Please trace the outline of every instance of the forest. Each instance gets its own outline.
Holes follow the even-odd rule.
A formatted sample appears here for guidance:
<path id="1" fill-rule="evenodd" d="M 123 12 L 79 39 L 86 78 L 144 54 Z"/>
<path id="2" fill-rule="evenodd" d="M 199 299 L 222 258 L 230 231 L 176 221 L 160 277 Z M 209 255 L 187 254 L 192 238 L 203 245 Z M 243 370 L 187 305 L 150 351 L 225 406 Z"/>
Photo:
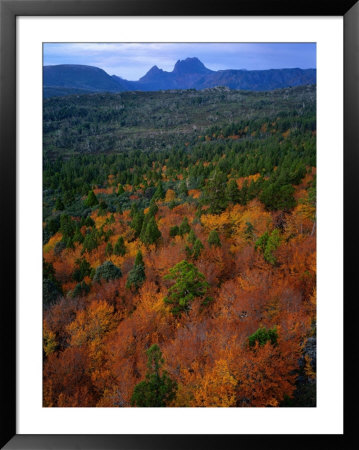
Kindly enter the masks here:
<path id="1" fill-rule="evenodd" d="M 86 94 L 44 99 L 43 112 L 43 407 L 316 407 L 316 86 L 301 86 L 268 92 L 250 92 L 217 88 L 202 90 Z"/>

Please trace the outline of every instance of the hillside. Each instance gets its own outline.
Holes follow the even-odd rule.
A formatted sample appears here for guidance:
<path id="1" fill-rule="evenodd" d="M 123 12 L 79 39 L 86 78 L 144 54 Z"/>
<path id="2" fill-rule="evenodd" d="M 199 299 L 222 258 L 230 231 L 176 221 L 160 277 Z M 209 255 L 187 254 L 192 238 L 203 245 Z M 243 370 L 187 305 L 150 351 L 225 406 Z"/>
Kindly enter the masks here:
<path id="1" fill-rule="evenodd" d="M 44 100 L 44 155 L 65 155 L 82 153 L 115 152 L 134 149 L 171 149 L 174 145 L 195 144 L 204 139 L 207 128 L 215 125 L 222 126 L 238 122 L 274 118 L 281 114 L 301 114 L 315 109 L 315 86 L 306 86 L 268 92 L 257 92 L 235 91 L 223 88 L 216 88 L 202 91 L 126 92 L 119 94 L 97 94 L 48 99 Z"/>
<path id="2" fill-rule="evenodd" d="M 199 90 L 221 86 L 239 90 L 262 91 L 312 84 L 316 84 L 316 70 L 295 68 L 263 70 L 227 70 L 213 71 L 205 67 L 203 63 L 197 58 L 189 58 L 177 61 L 172 72 L 164 71 L 155 65 L 143 76 L 137 81 L 129 81 L 115 75 L 111 76 L 101 69 L 95 67 L 78 65 L 64 65 L 44 66 L 44 98 L 56 95 L 67 95 L 65 91 L 55 93 L 48 88 L 55 87 L 78 88 L 95 92 L 152 91 L 175 89 L 181 90 L 186 89 L 195 89 Z"/>
<path id="3" fill-rule="evenodd" d="M 200 91 L 188 91 L 101 93 L 50 98 L 44 101 L 43 219 L 43 407 L 316 407 L 316 86 L 303 86 L 265 92 L 249 92 L 217 88 Z"/>

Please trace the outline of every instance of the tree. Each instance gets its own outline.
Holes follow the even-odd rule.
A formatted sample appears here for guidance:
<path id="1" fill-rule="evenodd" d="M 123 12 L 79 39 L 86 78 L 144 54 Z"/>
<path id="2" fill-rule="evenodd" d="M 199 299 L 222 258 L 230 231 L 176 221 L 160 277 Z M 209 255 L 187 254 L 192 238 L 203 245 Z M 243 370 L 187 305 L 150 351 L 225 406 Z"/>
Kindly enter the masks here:
<path id="1" fill-rule="evenodd" d="M 131 400 L 131 405 L 139 407 L 164 407 L 169 405 L 169 404 L 175 397 L 177 389 L 177 383 L 168 376 L 167 372 L 161 369 L 164 362 L 161 351 L 158 345 L 154 343 L 146 352 L 148 360 L 147 365 L 148 369 L 146 375 L 146 380 L 139 383 L 135 386 Z"/>
<path id="2" fill-rule="evenodd" d="M 99 282 L 102 280 L 108 281 L 122 277 L 122 273 L 120 268 L 115 265 L 110 261 L 106 261 L 96 269 L 95 274 L 93 279 L 95 282 Z"/>
<path id="3" fill-rule="evenodd" d="M 156 200 L 160 200 L 165 198 L 165 191 L 163 187 L 162 181 L 159 181 L 158 185 L 154 194 L 152 198 L 152 199 Z"/>
<path id="4" fill-rule="evenodd" d="M 175 284 L 169 289 L 166 297 L 164 298 L 164 302 L 172 306 L 171 312 L 176 315 L 180 315 L 181 313 L 190 309 L 191 302 L 196 298 L 204 298 L 209 286 L 203 274 L 198 271 L 197 267 L 193 264 L 183 260 L 170 269 L 168 274 L 164 276 L 164 279 L 169 280 L 174 280 Z"/>
<path id="5" fill-rule="evenodd" d="M 113 252 L 115 255 L 120 256 L 124 256 L 126 252 L 126 248 L 123 236 L 120 236 L 117 241 L 114 247 Z"/>
<path id="6" fill-rule="evenodd" d="M 152 216 L 155 216 L 158 211 L 159 208 L 158 207 L 155 200 L 153 199 L 151 199 L 149 207 L 149 211 L 148 214 Z"/>
<path id="7" fill-rule="evenodd" d="M 98 237 L 96 229 L 95 229 L 91 232 L 86 234 L 83 242 L 83 246 L 82 253 L 86 252 L 90 253 L 95 249 L 98 247 Z"/>
<path id="8" fill-rule="evenodd" d="M 113 253 L 113 247 L 111 243 L 112 242 L 108 242 L 106 246 L 105 252 L 106 256 L 111 256 Z"/>
<path id="9" fill-rule="evenodd" d="M 278 229 L 274 229 L 270 235 L 267 231 L 255 242 L 255 248 L 258 249 L 258 248 L 262 251 L 265 261 L 273 265 L 276 264 L 276 258 L 273 252 L 279 247 L 281 240 L 280 233 Z"/>
<path id="10" fill-rule="evenodd" d="M 216 230 L 212 230 L 209 235 L 208 240 L 209 245 L 212 246 L 221 247 L 221 242 L 218 234 Z"/>
<path id="11" fill-rule="evenodd" d="M 145 229 L 141 234 L 141 239 L 144 244 L 149 245 L 154 244 L 158 241 L 161 236 L 161 233 L 158 227 L 154 217 L 150 217 Z"/>
<path id="12" fill-rule="evenodd" d="M 145 266 L 143 260 L 142 253 L 143 252 L 139 251 L 138 252 L 135 259 L 134 266 L 130 272 L 129 272 L 126 284 L 126 287 L 129 288 L 134 287 L 137 291 L 139 288 L 143 283 L 146 278 L 145 273 Z"/>
<path id="13" fill-rule="evenodd" d="M 268 210 L 287 210 L 291 209 L 295 206 L 296 202 L 294 195 L 294 187 L 289 184 L 281 186 L 279 182 L 274 183 L 270 183 L 265 186 L 262 191 L 259 198 L 261 202 L 265 205 Z"/>
<path id="14" fill-rule="evenodd" d="M 250 347 L 254 347 L 257 342 L 260 347 L 264 346 L 269 340 L 272 345 L 276 345 L 277 343 L 278 335 L 276 327 L 267 330 L 265 327 L 262 327 L 257 329 L 257 331 L 250 336 L 249 335 L 248 342 Z"/>
<path id="15" fill-rule="evenodd" d="M 196 238 L 197 239 L 195 234 L 193 230 L 191 229 L 189 233 L 188 234 L 188 239 L 187 237 L 188 242 L 192 244 L 192 245 L 196 242 Z"/>
<path id="16" fill-rule="evenodd" d="M 85 276 L 89 276 L 91 272 L 91 267 L 89 263 L 86 259 L 78 259 L 76 262 L 76 266 L 77 266 L 73 274 L 73 279 L 78 282 L 81 282 L 84 278 Z"/>
<path id="17" fill-rule="evenodd" d="M 119 196 L 123 194 L 124 192 L 125 194 L 125 191 L 122 185 L 120 184 L 119 183 L 117 194 Z"/>
<path id="18" fill-rule="evenodd" d="M 130 225 L 133 229 L 135 233 L 135 238 L 139 237 L 141 233 L 142 228 L 144 219 L 144 215 L 143 211 L 141 211 L 133 210 L 132 220 Z"/>
<path id="19" fill-rule="evenodd" d="M 61 294 L 62 296 L 62 289 L 60 284 L 55 277 L 55 271 L 52 264 L 47 262 L 43 258 L 43 303 L 45 307 L 47 307 L 54 303 Z"/>
<path id="20" fill-rule="evenodd" d="M 181 223 L 179 227 L 179 234 L 182 236 L 186 235 L 185 234 L 189 233 L 190 229 L 191 229 L 189 224 L 188 222 L 188 218 L 186 217 L 185 216 Z"/>
<path id="21" fill-rule="evenodd" d="M 187 197 L 188 195 L 187 185 L 185 181 L 183 180 L 182 180 L 179 186 L 179 194 L 183 197 Z"/>
<path id="22" fill-rule="evenodd" d="M 236 181 L 237 180 L 231 179 L 228 184 L 227 187 L 227 197 L 229 201 L 235 204 L 240 202 L 241 198 L 240 192 L 238 188 L 238 186 Z"/>
<path id="23" fill-rule="evenodd" d="M 203 203 L 209 205 L 209 213 L 213 214 L 217 214 L 224 210 L 227 206 L 226 190 L 227 182 L 227 178 L 225 174 L 219 170 L 215 170 L 211 175 L 208 181 L 204 191 L 204 198 Z"/>
<path id="24" fill-rule="evenodd" d="M 197 260 L 199 257 L 201 252 L 204 247 L 202 243 L 199 239 L 196 239 L 193 246 L 192 251 L 192 255 L 194 260 Z"/>
<path id="25" fill-rule="evenodd" d="M 98 204 L 99 203 L 97 198 L 92 189 L 91 191 L 89 191 L 87 199 L 85 201 L 85 206 L 90 207 L 92 207 Z"/>
<path id="26" fill-rule="evenodd" d="M 57 198 L 56 201 L 55 205 L 55 209 L 58 211 L 61 211 L 65 209 L 63 208 L 65 208 L 63 203 L 61 199 L 62 198 Z"/>
<path id="27" fill-rule="evenodd" d="M 179 234 L 179 227 L 176 225 L 171 227 L 169 233 L 171 237 L 175 237 L 176 236 Z"/>

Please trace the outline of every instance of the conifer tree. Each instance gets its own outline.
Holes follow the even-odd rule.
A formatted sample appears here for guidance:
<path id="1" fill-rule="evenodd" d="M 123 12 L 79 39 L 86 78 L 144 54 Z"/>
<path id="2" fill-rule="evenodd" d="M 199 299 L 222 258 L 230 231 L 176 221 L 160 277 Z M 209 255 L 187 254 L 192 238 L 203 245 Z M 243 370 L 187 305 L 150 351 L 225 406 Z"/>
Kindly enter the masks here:
<path id="1" fill-rule="evenodd" d="M 170 378 L 167 372 L 161 369 L 164 362 L 161 350 L 157 344 L 154 344 L 146 351 L 148 359 L 147 365 L 148 369 L 146 375 L 146 379 L 135 386 L 131 401 L 132 406 L 143 407 L 164 407 L 169 405 L 169 404 L 175 397 L 177 389 L 177 383 Z"/>
<path id="2" fill-rule="evenodd" d="M 216 230 L 212 230 L 209 235 L 208 240 L 209 245 L 212 246 L 221 247 L 221 242 L 218 234 Z"/>
<path id="3" fill-rule="evenodd" d="M 145 274 L 145 267 L 141 251 L 138 251 L 138 252 L 135 259 L 134 266 L 131 270 L 128 275 L 128 278 L 126 283 L 126 287 L 129 288 L 133 287 L 137 290 L 143 283 L 146 277 Z"/>
<path id="4" fill-rule="evenodd" d="M 89 191 L 87 199 L 85 201 L 85 206 L 90 207 L 92 207 L 98 204 L 99 203 L 97 198 L 92 189 L 91 191 Z"/>

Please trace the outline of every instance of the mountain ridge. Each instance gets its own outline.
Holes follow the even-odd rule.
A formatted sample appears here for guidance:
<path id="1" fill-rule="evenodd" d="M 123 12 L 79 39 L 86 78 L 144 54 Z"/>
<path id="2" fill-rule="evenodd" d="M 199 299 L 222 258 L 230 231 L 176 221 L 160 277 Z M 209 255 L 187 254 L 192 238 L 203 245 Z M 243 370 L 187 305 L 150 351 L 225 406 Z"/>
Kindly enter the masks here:
<path id="1" fill-rule="evenodd" d="M 172 72 L 167 72 L 155 65 L 151 67 L 149 71 L 136 81 L 126 80 L 116 75 L 110 75 L 102 69 L 94 66 L 70 64 L 43 66 L 43 75 L 44 97 L 52 97 L 54 92 L 62 92 L 66 95 L 66 89 L 74 89 L 95 92 L 151 91 L 179 89 L 194 89 L 201 90 L 221 86 L 237 90 L 264 91 L 310 84 L 316 84 L 316 69 L 307 69 L 293 68 L 258 70 L 228 69 L 215 71 L 208 69 L 198 58 L 194 57 L 176 61 Z"/>

